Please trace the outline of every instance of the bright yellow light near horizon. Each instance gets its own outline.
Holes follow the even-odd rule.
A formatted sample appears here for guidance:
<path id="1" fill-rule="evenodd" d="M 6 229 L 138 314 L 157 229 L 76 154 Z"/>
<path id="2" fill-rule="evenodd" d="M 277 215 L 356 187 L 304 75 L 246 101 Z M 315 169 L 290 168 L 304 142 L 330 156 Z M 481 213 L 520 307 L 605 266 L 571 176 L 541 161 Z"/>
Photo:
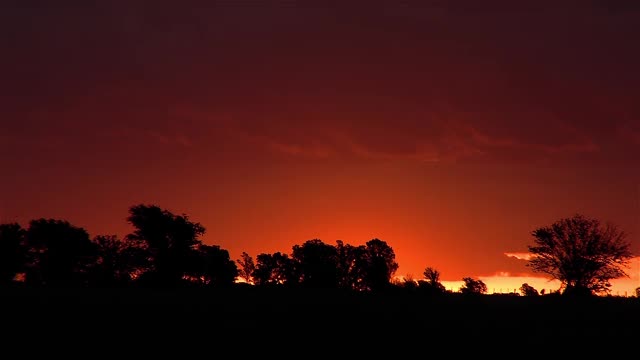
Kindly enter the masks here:
<path id="1" fill-rule="evenodd" d="M 525 276 L 510 276 L 502 274 L 492 276 L 478 277 L 477 279 L 482 280 L 487 286 L 487 294 L 497 294 L 520 293 L 520 287 L 525 283 L 533 287 L 540 292 L 544 290 L 546 294 L 556 291 L 560 288 L 561 284 L 558 280 L 549 280 L 548 278 Z M 630 277 L 626 278 L 615 279 L 611 281 L 612 286 L 610 290 L 610 295 L 615 296 L 622 296 L 626 297 L 635 296 L 635 289 L 640 287 L 640 280 L 637 274 L 632 277 L 630 273 Z M 464 283 L 461 279 L 460 281 L 441 281 L 447 290 L 457 292 Z"/>
<path id="2" fill-rule="evenodd" d="M 549 280 L 549 278 L 538 276 L 514 276 L 507 273 L 498 273 L 492 276 L 481 276 L 476 278 L 482 280 L 487 286 L 487 294 L 514 293 L 520 293 L 520 287 L 525 283 L 533 287 L 540 292 L 543 288 L 547 294 L 560 288 L 561 284 L 559 280 Z M 618 296 L 630 297 L 636 295 L 636 289 L 640 287 L 640 255 L 630 260 L 628 266 L 625 270 L 628 276 L 611 280 L 610 296 Z M 458 291 L 464 282 L 461 280 L 457 281 L 441 281 L 446 289 L 454 292 Z M 507 256 L 523 259 L 528 259 L 527 253 L 506 253 Z"/>

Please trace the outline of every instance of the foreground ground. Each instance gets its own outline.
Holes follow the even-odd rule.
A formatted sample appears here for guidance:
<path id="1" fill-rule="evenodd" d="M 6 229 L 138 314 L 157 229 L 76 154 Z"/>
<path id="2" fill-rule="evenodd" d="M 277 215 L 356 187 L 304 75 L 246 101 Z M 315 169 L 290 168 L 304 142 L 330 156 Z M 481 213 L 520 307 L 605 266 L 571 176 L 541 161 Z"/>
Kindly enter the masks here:
<path id="1" fill-rule="evenodd" d="M 199 289 L 164 290 L 152 289 L 80 289 L 58 290 L 14 289 L 0 293 L 5 344 L 22 344 L 24 351 L 48 349 L 68 354 L 89 347 L 93 352 L 129 354 L 137 349 L 147 353 L 169 351 L 220 351 L 233 353 L 233 357 L 254 352 L 272 356 L 295 353 L 301 358 L 321 356 L 380 354 L 387 352 L 432 354 L 503 354 L 545 357 L 561 352 L 568 354 L 582 352 L 593 355 L 603 351 L 610 352 L 629 348 L 636 352 L 640 334 L 640 298 L 602 297 L 583 299 L 569 299 L 557 296 L 524 297 L 509 295 L 488 295 L 469 297 L 453 294 L 437 297 L 414 293 L 354 294 L 326 290 L 304 291 L 285 291 L 250 289 L 238 289 L 231 291 L 214 291 Z"/>

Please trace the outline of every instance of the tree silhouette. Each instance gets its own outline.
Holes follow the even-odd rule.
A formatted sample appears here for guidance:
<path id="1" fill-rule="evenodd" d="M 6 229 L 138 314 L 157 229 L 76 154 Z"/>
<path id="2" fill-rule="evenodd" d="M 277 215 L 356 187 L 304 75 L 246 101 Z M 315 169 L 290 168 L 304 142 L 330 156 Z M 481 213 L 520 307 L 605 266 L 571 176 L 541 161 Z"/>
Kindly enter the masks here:
<path id="1" fill-rule="evenodd" d="M 240 267 L 239 270 L 239 277 L 243 278 L 247 283 L 253 283 L 253 274 L 256 267 L 252 257 L 246 252 L 242 252 L 240 259 L 236 260 L 236 261 Z"/>
<path id="2" fill-rule="evenodd" d="M 217 245 L 200 245 L 198 249 L 198 253 L 202 279 L 205 284 L 216 287 L 229 287 L 233 285 L 238 275 L 238 270 L 235 262 L 230 259 L 229 252 Z"/>
<path id="3" fill-rule="evenodd" d="M 139 275 L 141 270 L 147 268 L 147 264 L 144 251 L 138 247 L 136 243 L 129 241 L 120 239 L 115 235 L 98 235 L 91 240 L 97 246 L 98 256 L 96 266 L 94 273 L 95 278 L 94 281 L 99 285 L 104 286 L 125 285 Z"/>
<path id="4" fill-rule="evenodd" d="M 418 288 L 418 283 L 414 278 L 412 274 L 407 274 L 401 279 L 402 280 L 397 282 L 397 286 L 398 286 L 406 290 L 412 291 Z"/>
<path id="5" fill-rule="evenodd" d="M 537 290 L 532 286 L 526 283 L 523 283 L 519 290 L 520 290 L 520 293 L 524 296 L 538 296 L 539 294 Z"/>
<path id="6" fill-rule="evenodd" d="M 337 282 L 339 288 L 354 290 L 359 291 L 367 290 L 367 286 L 365 283 L 365 275 L 367 268 L 367 258 L 366 256 L 367 250 L 365 246 L 355 246 L 347 244 L 340 240 L 336 241 L 336 258 Z"/>
<path id="7" fill-rule="evenodd" d="M 288 255 L 280 252 L 277 252 L 273 254 L 263 253 L 256 256 L 256 268 L 253 274 L 253 277 L 256 285 L 262 286 L 271 285 L 294 285 L 298 284 L 299 275 L 297 276 L 293 261 L 291 259 Z"/>
<path id="8" fill-rule="evenodd" d="M 460 288 L 460 292 L 464 294 L 485 294 L 487 291 L 487 286 L 483 281 L 478 279 L 474 279 L 470 277 L 463 277 L 464 284 Z"/>
<path id="9" fill-rule="evenodd" d="M 630 244 L 625 240 L 627 235 L 612 224 L 602 225 L 599 220 L 590 218 L 577 214 L 570 218 L 561 219 L 549 226 L 540 228 L 533 231 L 535 246 L 528 247 L 533 256 L 529 261 L 527 265 L 537 272 L 543 272 L 561 281 L 564 289 L 564 294 L 573 295 L 586 295 L 603 292 L 608 293 L 611 285 L 609 280 L 621 277 L 628 276 L 623 269 L 632 257 L 630 250 Z"/>
<path id="10" fill-rule="evenodd" d="M 26 236 L 26 242 L 29 259 L 26 274 L 26 281 L 31 284 L 36 284 L 48 286 L 62 286 L 87 285 L 88 280 L 92 265 L 96 264 L 97 252 L 97 247 L 90 241 L 88 233 L 83 228 L 75 227 L 66 221 L 50 219 L 31 220 Z"/>
<path id="11" fill-rule="evenodd" d="M 393 276 L 398 268 L 398 264 L 395 261 L 395 254 L 393 250 L 385 241 L 375 238 L 366 243 L 365 250 L 366 267 L 365 274 L 365 282 L 366 286 L 369 290 L 378 291 L 389 287 L 392 276 Z"/>
<path id="12" fill-rule="evenodd" d="M 0 224 L 0 286 L 12 283 L 18 273 L 24 271 L 26 260 L 26 251 L 24 244 L 26 231 L 18 223 L 10 223 L 8 224 Z"/>
<path id="13" fill-rule="evenodd" d="M 189 262 L 194 259 L 194 253 L 201 243 L 198 238 L 205 233 L 205 228 L 199 223 L 190 221 L 187 215 L 176 215 L 155 205 L 134 205 L 129 210 L 130 216 L 126 219 L 136 230 L 127 236 L 127 240 L 139 245 L 138 249 L 143 249 L 149 262 L 149 267 L 143 276 L 153 284 L 174 285 L 180 283 L 183 278 L 189 270 L 190 266 Z"/>
<path id="14" fill-rule="evenodd" d="M 297 245 L 293 246 L 292 257 L 299 275 L 301 285 L 314 288 L 336 288 L 338 283 L 337 268 L 337 252 L 335 247 L 325 243 L 319 239 L 307 240 L 303 245 Z"/>
<path id="15" fill-rule="evenodd" d="M 418 283 L 421 289 L 425 290 L 431 293 L 444 293 L 446 289 L 445 289 L 444 285 L 440 282 L 440 275 L 439 271 L 431 267 L 427 267 L 423 273 L 425 280 L 420 280 Z"/>

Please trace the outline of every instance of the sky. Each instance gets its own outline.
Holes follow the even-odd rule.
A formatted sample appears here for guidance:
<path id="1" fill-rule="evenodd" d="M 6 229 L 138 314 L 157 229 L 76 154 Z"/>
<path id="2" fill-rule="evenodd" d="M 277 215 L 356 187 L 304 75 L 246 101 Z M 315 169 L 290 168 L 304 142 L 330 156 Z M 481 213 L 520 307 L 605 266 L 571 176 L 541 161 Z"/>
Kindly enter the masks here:
<path id="1" fill-rule="evenodd" d="M 527 246 L 533 244 L 532 230 L 578 213 L 615 224 L 626 232 L 633 252 L 640 255 L 640 46 L 640 5 L 637 1 L 571 0 L 554 1 L 458 0 L 384 2 L 292 1 L 71 1 L 7 0 L 0 5 L 0 215 L 0 222 L 27 222 L 38 217 L 64 219 L 94 235 L 115 234 L 122 237 L 132 230 L 126 219 L 131 205 L 153 204 L 201 223 L 207 229 L 202 241 L 228 250 L 233 260 L 242 254 L 290 252 L 292 246 L 311 239 L 360 245 L 375 237 L 386 241 L 395 251 L 399 275 L 419 279 L 427 266 L 436 268 L 451 285 L 465 277 L 483 278 L 490 289 L 509 288 L 525 279 L 544 288 L 548 281 L 526 267 Z M 625 292 L 640 285 L 640 265 L 630 268 L 630 278 L 614 289 Z"/>

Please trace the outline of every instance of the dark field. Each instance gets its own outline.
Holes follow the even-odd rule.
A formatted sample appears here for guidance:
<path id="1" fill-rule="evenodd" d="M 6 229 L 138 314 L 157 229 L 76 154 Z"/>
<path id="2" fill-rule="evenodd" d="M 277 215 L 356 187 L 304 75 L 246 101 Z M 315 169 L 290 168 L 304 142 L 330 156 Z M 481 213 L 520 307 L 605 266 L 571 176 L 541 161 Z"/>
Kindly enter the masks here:
<path id="1" fill-rule="evenodd" d="M 413 351 L 428 353 L 435 351 L 453 356 L 461 353 L 500 354 L 507 350 L 534 357 L 564 353 L 634 352 L 640 342 L 640 298 L 603 297 L 574 299 L 551 295 L 536 297 L 501 295 L 464 296 L 456 294 L 435 297 L 417 293 L 355 294 L 329 290 L 272 290 L 243 288 L 224 291 L 200 289 L 162 290 L 152 289 L 77 289 L 59 290 L 21 289 L 3 290 L 2 295 L 4 340 L 8 345 L 21 344 L 26 351 L 58 351 L 64 354 L 83 353 L 85 348 L 106 353 L 126 355 L 134 351 L 153 352 L 176 351 L 185 356 L 203 351 L 230 351 L 235 354 L 223 358 L 252 354 L 275 356 L 281 352 L 302 351 L 300 358 L 341 354 L 374 355 L 390 351 L 405 358 Z"/>

